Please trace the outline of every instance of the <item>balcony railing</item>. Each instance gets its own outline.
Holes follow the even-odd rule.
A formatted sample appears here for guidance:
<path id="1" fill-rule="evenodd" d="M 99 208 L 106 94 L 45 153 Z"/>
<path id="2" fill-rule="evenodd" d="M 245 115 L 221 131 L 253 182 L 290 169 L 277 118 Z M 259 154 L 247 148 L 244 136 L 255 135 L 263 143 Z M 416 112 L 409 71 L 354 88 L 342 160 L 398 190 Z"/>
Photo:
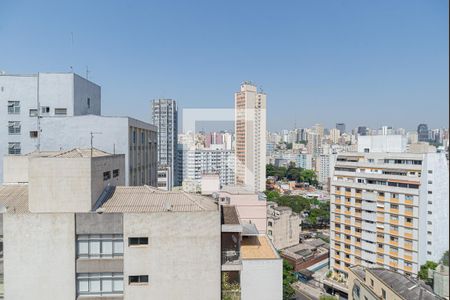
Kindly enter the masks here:
<path id="1" fill-rule="evenodd" d="M 222 264 L 238 264 L 241 262 L 240 259 L 240 252 L 236 250 L 224 250 L 226 251 L 222 251 Z"/>

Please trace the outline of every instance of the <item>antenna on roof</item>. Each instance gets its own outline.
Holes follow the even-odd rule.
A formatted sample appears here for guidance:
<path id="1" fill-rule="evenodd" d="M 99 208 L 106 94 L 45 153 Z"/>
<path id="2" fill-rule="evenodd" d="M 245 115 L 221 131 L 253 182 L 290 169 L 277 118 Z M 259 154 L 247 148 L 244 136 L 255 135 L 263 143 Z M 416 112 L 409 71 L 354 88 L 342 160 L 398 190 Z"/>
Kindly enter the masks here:
<path id="1" fill-rule="evenodd" d="M 90 155 L 92 159 L 93 155 L 93 140 L 94 134 L 103 134 L 100 132 L 90 132 Z"/>
<path id="2" fill-rule="evenodd" d="M 86 79 L 90 78 L 88 77 L 90 72 L 88 66 L 86 66 Z"/>

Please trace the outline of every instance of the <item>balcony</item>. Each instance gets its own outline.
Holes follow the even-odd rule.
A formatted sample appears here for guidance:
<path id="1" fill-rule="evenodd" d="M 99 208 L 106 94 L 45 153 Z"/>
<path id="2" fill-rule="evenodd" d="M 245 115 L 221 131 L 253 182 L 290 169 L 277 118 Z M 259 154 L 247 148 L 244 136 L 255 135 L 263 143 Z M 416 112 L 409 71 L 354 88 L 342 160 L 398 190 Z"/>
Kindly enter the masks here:
<path id="1" fill-rule="evenodd" d="M 236 250 L 225 250 L 227 251 L 222 251 L 222 271 L 234 271 L 241 270 L 242 268 L 242 264 L 240 256 L 240 252 Z"/>
<path id="2" fill-rule="evenodd" d="M 399 199 L 397 198 L 390 198 L 390 202 L 396 204 L 400 203 L 399 202 Z"/>
<path id="3" fill-rule="evenodd" d="M 411 233 L 404 233 L 405 238 L 413 239 L 411 238 L 413 238 L 413 234 Z"/>
<path id="4" fill-rule="evenodd" d="M 405 211 L 404 215 L 405 213 L 405 216 L 412 217 L 413 215 L 413 211 Z"/>
<path id="5" fill-rule="evenodd" d="M 404 203 L 408 205 L 413 205 L 413 200 L 405 200 Z"/>
<path id="6" fill-rule="evenodd" d="M 391 207 L 390 212 L 392 214 L 397 214 L 398 215 L 399 214 L 399 210 L 397 209 L 392 209 Z"/>
<path id="7" fill-rule="evenodd" d="M 411 222 L 406 222 L 403 224 L 407 227 L 413 228 L 411 227 L 413 227 L 413 223 Z"/>
<path id="8" fill-rule="evenodd" d="M 384 263 L 384 259 L 382 258 L 377 258 L 377 260 L 376 260 L 378 264 L 379 264 L 383 265 Z"/>

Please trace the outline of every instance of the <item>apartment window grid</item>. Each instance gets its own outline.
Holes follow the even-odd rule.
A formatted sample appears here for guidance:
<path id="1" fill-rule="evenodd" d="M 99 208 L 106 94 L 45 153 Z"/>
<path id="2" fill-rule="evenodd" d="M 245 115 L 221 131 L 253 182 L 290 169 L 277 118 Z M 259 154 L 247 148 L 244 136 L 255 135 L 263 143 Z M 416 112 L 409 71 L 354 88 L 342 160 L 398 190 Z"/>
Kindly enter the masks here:
<path id="1" fill-rule="evenodd" d="M 123 257 L 123 235 L 119 234 L 114 235 L 108 234 L 100 234 L 96 235 L 90 234 L 92 235 L 78 235 L 77 240 L 77 252 L 79 258 L 104 258 Z"/>
<path id="2" fill-rule="evenodd" d="M 13 155 L 20 155 L 21 153 L 21 146 L 20 142 L 9 142 L 8 145 L 8 154 Z"/>
<path id="3" fill-rule="evenodd" d="M 21 132 L 21 122 L 19 121 L 8 121 L 8 134 L 11 135 L 19 135 Z"/>
<path id="4" fill-rule="evenodd" d="M 77 295 L 90 295 L 94 296 L 111 295 L 115 294 L 119 295 L 123 294 L 123 273 L 78 273 L 77 276 Z"/>
<path id="5" fill-rule="evenodd" d="M 20 101 L 8 101 L 8 114 L 20 114 Z"/>

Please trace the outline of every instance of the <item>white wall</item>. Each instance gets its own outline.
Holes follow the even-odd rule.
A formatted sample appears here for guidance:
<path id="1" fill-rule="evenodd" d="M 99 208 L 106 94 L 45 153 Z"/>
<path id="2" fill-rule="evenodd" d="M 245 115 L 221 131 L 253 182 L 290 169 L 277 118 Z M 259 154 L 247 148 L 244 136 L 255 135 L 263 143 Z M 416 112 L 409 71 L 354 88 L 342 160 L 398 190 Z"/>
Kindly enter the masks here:
<path id="1" fill-rule="evenodd" d="M 252 260 L 242 260 L 241 283 L 241 300 L 252 300 L 256 299 L 261 300 L 282 300 L 282 259 L 269 259 L 265 260 L 261 259 L 256 259 Z"/>
<path id="2" fill-rule="evenodd" d="M 76 295 L 75 284 L 75 218 L 73 214 L 3 214 L 4 240 L 4 277 L 5 299 L 14 300 L 32 299 L 37 300 L 60 299 L 75 299 Z"/>
<path id="3" fill-rule="evenodd" d="M 371 153 L 392 152 L 396 153 L 401 152 L 406 152 L 407 141 L 406 137 L 399 135 L 377 135 L 373 136 L 358 136 L 358 152 L 365 152 L 365 149 L 369 149 L 370 154 Z"/>
<path id="4" fill-rule="evenodd" d="M 3 178 L 4 183 L 24 183 L 28 182 L 28 178 L 29 158 L 28 156 L 20 156 L 13 155 L 9 156 L 3 156 L 3 168 L 4 180 Z"/>
<path id="5" fill-rule="evenodd" d="M 220 218 L 218 211 L 209 211 L 205 212 L 170 212 L 143 214 L 124 213 L 124 295 L 126 299 L 172 299 L 219 300 L 221 296 L 221 272 L 220 241 L 221 237 Z M 149 275 L 149 285 L 128 285 L 128 279 L 129 275 Z M 128 247 L 128 237 L 149 237 L 149 245 L 141 247 Z"/>

